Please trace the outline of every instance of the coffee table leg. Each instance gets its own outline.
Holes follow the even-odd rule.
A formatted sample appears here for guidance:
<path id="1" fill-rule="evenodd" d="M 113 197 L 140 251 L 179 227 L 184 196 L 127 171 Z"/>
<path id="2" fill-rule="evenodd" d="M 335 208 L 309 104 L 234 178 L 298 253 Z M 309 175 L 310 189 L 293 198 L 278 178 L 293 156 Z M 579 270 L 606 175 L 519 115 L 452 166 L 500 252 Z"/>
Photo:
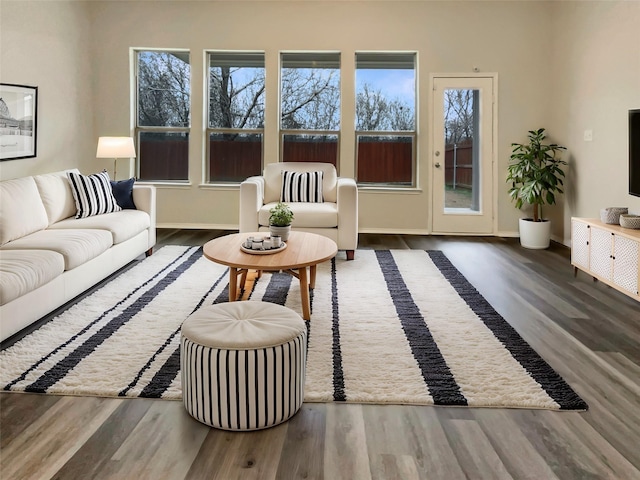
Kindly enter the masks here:
<path id="1" fill-rule="evenodd" d="M 246 281 L 248 274 L 248 269 L 241 269 L 240 281 L 239 288 L 242 292 L 243 291 L 245 287 Z"/>
<path id="2" fill-rule="evenodd" d="M 317 268 L 316 270 L 317 265 L 311 265 L 309 268 L 310 271 L 309 288 L 313 289 L 315 288 L 316 272 Z"/>
<path id="3" fill-rule="evenodd" d="M 303 319 L 310 320 L 310 306 L 309 289 L 309 285 L 307 277 L 307 271 L 306 267 L 298 269 L 298 273 L 300 285 Z"/>
<path id="4" fill-rule="evenodd" d="M 230 276 L 229 281 L 229 301 L 231 302 L 236 301 L 237 297 L 237 282 L 238 270 L 234 267 L 229 267 Z"/>

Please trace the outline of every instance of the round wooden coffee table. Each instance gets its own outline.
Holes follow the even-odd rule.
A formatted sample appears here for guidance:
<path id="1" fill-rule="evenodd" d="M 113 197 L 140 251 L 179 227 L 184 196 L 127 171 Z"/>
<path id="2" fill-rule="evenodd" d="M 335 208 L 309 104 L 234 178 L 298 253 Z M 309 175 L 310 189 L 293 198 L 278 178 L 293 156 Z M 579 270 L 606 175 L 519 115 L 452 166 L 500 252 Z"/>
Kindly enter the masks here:
<path id="1" fill-rule="evenodd" d="M 302 315 L 305 320 L 310 320 L 310 309 L 309 288 L 315 288 L 316 270 L 317 265 L 334 257 L 337 253 L 337 246 L 334 241 L 318 234 L 296 231 L 291 231 L 288 239 L 286 248 L 273 254 L 252 254 L 243 252 L 240 247 L 247 237 L 267 237 L 267 232 L 240 233 L 223 236 L 207 242 L 203 247 L 204 255 L 209 260 L 229 267 L 229 302 L 237 300 L 238 290 L 238 277 L 240 273 L 241 288 L 244 286 L 248 270 L 265 271 L 285 271 L 299 279 L 302 304 Z"/>

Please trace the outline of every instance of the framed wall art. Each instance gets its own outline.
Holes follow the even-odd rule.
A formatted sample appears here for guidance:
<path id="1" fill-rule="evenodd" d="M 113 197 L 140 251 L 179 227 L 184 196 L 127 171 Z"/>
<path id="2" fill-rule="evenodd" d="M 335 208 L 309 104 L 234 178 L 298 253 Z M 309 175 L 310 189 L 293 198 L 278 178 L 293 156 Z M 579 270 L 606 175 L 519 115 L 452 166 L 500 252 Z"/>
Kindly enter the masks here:
<path id="1" fill-rule="evenodd" d="M 0 83 L 0 161 L 32 157 L 36 157 L 37 137 L 37 87 L 20 85 Z"/>

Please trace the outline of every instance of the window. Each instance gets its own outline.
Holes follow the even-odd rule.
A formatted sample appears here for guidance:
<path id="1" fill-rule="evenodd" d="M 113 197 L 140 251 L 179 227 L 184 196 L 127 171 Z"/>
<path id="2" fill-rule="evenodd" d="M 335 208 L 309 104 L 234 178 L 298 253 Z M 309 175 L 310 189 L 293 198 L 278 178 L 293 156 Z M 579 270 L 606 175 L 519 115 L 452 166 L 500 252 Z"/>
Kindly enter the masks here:
<path id="1" fill-rule="evenodd" d="M 262 169 L 264 121 L 265 81 L 264 53 L 240 52 L 210 52 L 208 56 L 208 119 L 207 134 L 208 182 L 240 182 L 252 175 L 260 175 Z"/>
<path id="2" fill-rule="evenodd" d="M 340 53 L 327 53 L 308 52 L 304 53 L 281 53 L 280 113 L 281 157 L 283 162 L 296 161 L 321 162 L 331 163 L 336 167 L 338 162 L 338 150 L 340 122 Z"/>
<path id="3" fill-rule="evenodd" d="M 137 112 L 136 117 L 136 133 L 138 145 L 138 179 L 145 181 L 188 181 L 188 149 L 190 125 L 190 68 L 189 53 L 182 51 L 137 51 L 135 56 L 136 60 L 136 78 L 137 82 L 136 97 Z"/>
<path id="4" fill-rule="evenodd" d="M 411 186 L 415 184 L 416 123 L 415 118 L 416 94 L 415 53 L 356 53 L 356 106 L 357 182 L 362 185 Z"/>

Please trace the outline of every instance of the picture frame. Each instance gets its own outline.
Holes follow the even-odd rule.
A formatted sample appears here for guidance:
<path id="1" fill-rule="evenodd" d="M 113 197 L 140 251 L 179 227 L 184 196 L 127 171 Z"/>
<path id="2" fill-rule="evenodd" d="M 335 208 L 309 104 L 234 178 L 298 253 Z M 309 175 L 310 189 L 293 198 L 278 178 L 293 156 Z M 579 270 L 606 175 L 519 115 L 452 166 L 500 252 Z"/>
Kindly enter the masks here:
<path id="1" fill-rule="evenodd" d="M 37 111 L 38 87 L 34 86 L 0 83 L 0 161 L 35 157 L 37 153 Z"/>

